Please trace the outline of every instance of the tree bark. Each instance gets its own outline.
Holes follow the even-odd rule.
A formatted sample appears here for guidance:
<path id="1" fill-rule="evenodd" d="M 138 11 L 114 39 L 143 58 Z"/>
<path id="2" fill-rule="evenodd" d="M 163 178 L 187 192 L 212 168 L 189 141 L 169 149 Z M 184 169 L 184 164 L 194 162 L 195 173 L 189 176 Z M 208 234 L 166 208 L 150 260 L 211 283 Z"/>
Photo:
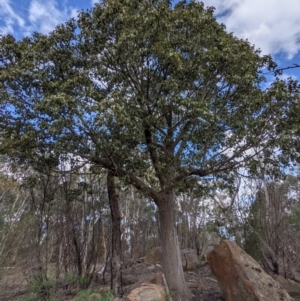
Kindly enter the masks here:
<path id="1" fill-rule="evenodd" d="M 172 294 L 173 301 L 180 301 L 185 300 L 187 301 L 191 299 L 191 294 L 189 289 L 186 284 L 183 271 L 180 251 L 177 233 L 176 229 L 175 210 L 175 195 L 173 191 L 169 193 L 160 193 L 160 198 L 155 200 L 157 204 L 159 213 L 160 228 L 160 232 L 162 248 L 162 265 L 163 271 L 167 281 L 168 286 Z"/>
<path id="2" fill-rule="evenodd" d="M 121 227 L 120 229 L 121 216 L 118 203 L 118 196 L 116 192 L 114 175 L 112 171 L 108 171 L 107 178 L 107 186 L 109 202 L 111 214 L 112 224 L 112 247 L 111 270 L 111 290 L 113 291 L 114 297 L 123 297 L 122 280 L 122 270 L 121 266 L 122 262 L 121 236 Z"/>

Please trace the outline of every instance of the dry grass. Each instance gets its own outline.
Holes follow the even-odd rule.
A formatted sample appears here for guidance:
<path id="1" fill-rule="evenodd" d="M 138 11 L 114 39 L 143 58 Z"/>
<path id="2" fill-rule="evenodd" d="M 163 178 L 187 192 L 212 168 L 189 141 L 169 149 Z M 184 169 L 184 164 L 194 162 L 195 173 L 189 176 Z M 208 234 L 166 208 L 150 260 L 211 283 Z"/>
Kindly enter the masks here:
<path id="1" fill-rule="evenodd" d="M 27 289 L 28 282 L 26 281 L 25 277 L 21 268 L 15 267 L 4 267 L 0 268 L 0 289 L 1 293 L 0 297 L 0 301 L 5 301 L 16 300 L 18 296 L 22 295 L 22 294 L 26 293 Z"/>

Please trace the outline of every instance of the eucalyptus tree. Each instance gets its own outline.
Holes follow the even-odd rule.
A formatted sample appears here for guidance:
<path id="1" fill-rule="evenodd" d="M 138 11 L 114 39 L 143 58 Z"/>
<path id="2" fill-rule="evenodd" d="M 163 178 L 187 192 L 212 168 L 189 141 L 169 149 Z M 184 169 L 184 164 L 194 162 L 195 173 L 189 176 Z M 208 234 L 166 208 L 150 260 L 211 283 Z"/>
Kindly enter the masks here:
<path id="1" fill-rule="evenodd" d="M 204 8 L 204 4 L 193 1 L 183 1 L 174 5 L 169 0 L 107 0 L 95 6 L 92 10 L 81 12 L 76 20 L 72 19 L 48 35 L 34 33 L 32 37 L 17 41 L 11 36 L 1 37 L 0 60 L 1 84 L 0 82 L 2 150 L 21 160 L 30 160 L 37 157 L 50 156 L 55 162 L 62 153 L 71 153 L 105 169 L 150 197 L 158 206 L 163 253 L 162 263 L 167 282 L 176 300 L 189 300 L 190 294 L 184 279 L 176 230 L 174 209 L 177 190 L 195 184 L 211 189 L 216 181 L 224 185 L 231 185 L 236 171 L 242 167 L 254 172 L 260 168 L 260 163 L 269 168 L 274 163 L 286 162 L 289 158 L 281 152 L 271 152 L 283 141 L 288 142 L 284 129 L 288 122 L 288 116 L 295 114 L 298 102 L 299 84 L 291 79 L 284 81 L 277 79 L 266 89 L 262 88 L 265 81 L 262 71 L 275 71 L 276 65 L 270 56 L 263 55 L 246 41 L 241 40 L 226 32 L 224 25 L 218 24 L 213 16 L 213 8 Z"/>
<path id="2" fill-rule="evenodd" d="M 245 232 L 245 248 L 248 253 L 261 263 L 266 271 L 299 281 L 299 236 L 299 212 L 300 208 L 299 201 L 299 177 L 288 175 L 284 181 L 279 182 L 263 180 L 257 191 L 250 209 L 247 227 L 247 232 Z"/>

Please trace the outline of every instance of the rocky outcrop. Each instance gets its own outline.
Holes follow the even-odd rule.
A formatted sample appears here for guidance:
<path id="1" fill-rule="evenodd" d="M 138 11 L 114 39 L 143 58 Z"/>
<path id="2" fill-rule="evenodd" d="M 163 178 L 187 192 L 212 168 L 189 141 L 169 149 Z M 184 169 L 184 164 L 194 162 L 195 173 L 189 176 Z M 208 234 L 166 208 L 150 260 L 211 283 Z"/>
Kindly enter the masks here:
<path id="1" fill-rule="evenodd" d="M 151 280 L 150 283 L 159 285 L 163 285 L 164 284 L 163 281 L 163 276 L 162 272 L 158 272 L 160 273 L 156 273 Z"/>
<path id="2" fill-rule="evenodd" d="M 126 296 L 126 301 L 165 301 L 166 296 L 164 288 L 162 286 L 154 284 L 143 283 L 138 287 L 131 291 L 127 297 Z"/>
<path id="3" fill-rule="evenodd" d="M 156 265 L 151 265 L 144 263 L 138 263 L 138 264 L 123 270 L 122 281 L 123 286 L 127 286 L 140 283 L 146 282 L 150 282 L 154 283 L 152 281 L 156 273 L 160 273 L 162 268 Z"/>
<path id="4" fill-rule="evenodd" d="M 199 266 L 198 259 L 196 252 L 196 250 L 190 249 L 183 249 L 185 250 L 181 250 L 181 256 L 182 264 L 184 271 L 191 271 L 195 270 Z"/>
<path id="5" fill-rule="evenodd" d="M 155 265 L 157 263 L 161 263 L 162 257 L 162 251 L 161 247 L 158 247 L 151 249 L 147 254 L 145 258 L 145 262 L 148 264 Z"/>
<path id="6" fill-rule="evenodd" d="M 138 278 L 134 275 L 128 274 L 123 274 L 122 279 L 122 285 L 125 286 L 131 285 L 138 282 Z"/>
<path id="7" fill-rule="evenodd" d="M 187 271 L 195 270 L 198 266 L 198 258 L 195 250 L 191 249 L 184 249 L 182 250 L 181 251 L 181 255 L 182 265 L 184 270 Z M 156 247 L 149 251 L 145 258 L 145 262 L 152 265 L 159 264 L 161 263 L 162 255 L 162 250 L 160 247 Z"/>
<path id="8" fill-rule="evenodd" d="M 216 277 L 225 297 L 226 301 L 278 301 L 291 301 L 291 298 L 281 285 L 270 276 L 264 272 L 260 266 L 256 261 L 233 242 L 226 240 L 224 240 L 207 255 L 207 260 L 214 275 Z"/>
<path id="9" fill-rule="evenodd" d="M 294 281 L 290 280 L 278 275 L 272 275 L 272 276 L 287 292 L 292 295 L 293 294 L 300 294 L 300 284 Z"/>

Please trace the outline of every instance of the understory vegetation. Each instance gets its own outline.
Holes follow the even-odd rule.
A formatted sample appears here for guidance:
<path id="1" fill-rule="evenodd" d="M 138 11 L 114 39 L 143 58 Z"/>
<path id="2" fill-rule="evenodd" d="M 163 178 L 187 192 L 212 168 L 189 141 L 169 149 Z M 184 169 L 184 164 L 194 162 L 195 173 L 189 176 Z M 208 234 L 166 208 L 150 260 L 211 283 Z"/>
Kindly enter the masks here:
<path id="1" fill-rule="evenodd" d="M 0 289 L 4 296 L 23 294 L 18 301 L 62 300 L 69 294 L 73 295 L 76 301 L 90 300 L 89 295 L 98 296 L 99 290 L 108 290 L 100 300 L 111 300 L 110 283 L 95 285 L 93 279 L 97 276 L 102 279 L 105 268 L 109 269 L 111 254 L 111 226 L 110 213 L 104 173 L 90 172 L 88 168 L 83 168 L 75 173 L 68 171 L 47 174 L 34 171 L 18 172 L 19 178 L 2 174 L 0 191 L 1 197 L 0 252 Z M 176 197 L 176 224 L 180 247 L 196 249 L 200 262 L 207 250 L 218 243 L 219 239 L 230 239 L 235 241 L 260 263 L 268 273 L 276 273 L 292 279 L 299 279 L 300 267 L 300 206 L 299 202 L 300 182 L 298 177 L 290 175 L 279 181 L 241 180 L 237 191 L 217 190 L 212 195 L 204 197 L 197 190 L 191 189 L 186 193 L 179 193 Z M 118 183 L 118 191 L 122 216 L 121 233 L 124 264 L 132 259 L 143 257 L 149 250 L 160 245 L 159 236 L 159 223 L 157 217 L 157 208 L 144 196 L 139 193 L 132 187 L 126 187 Z"/>

